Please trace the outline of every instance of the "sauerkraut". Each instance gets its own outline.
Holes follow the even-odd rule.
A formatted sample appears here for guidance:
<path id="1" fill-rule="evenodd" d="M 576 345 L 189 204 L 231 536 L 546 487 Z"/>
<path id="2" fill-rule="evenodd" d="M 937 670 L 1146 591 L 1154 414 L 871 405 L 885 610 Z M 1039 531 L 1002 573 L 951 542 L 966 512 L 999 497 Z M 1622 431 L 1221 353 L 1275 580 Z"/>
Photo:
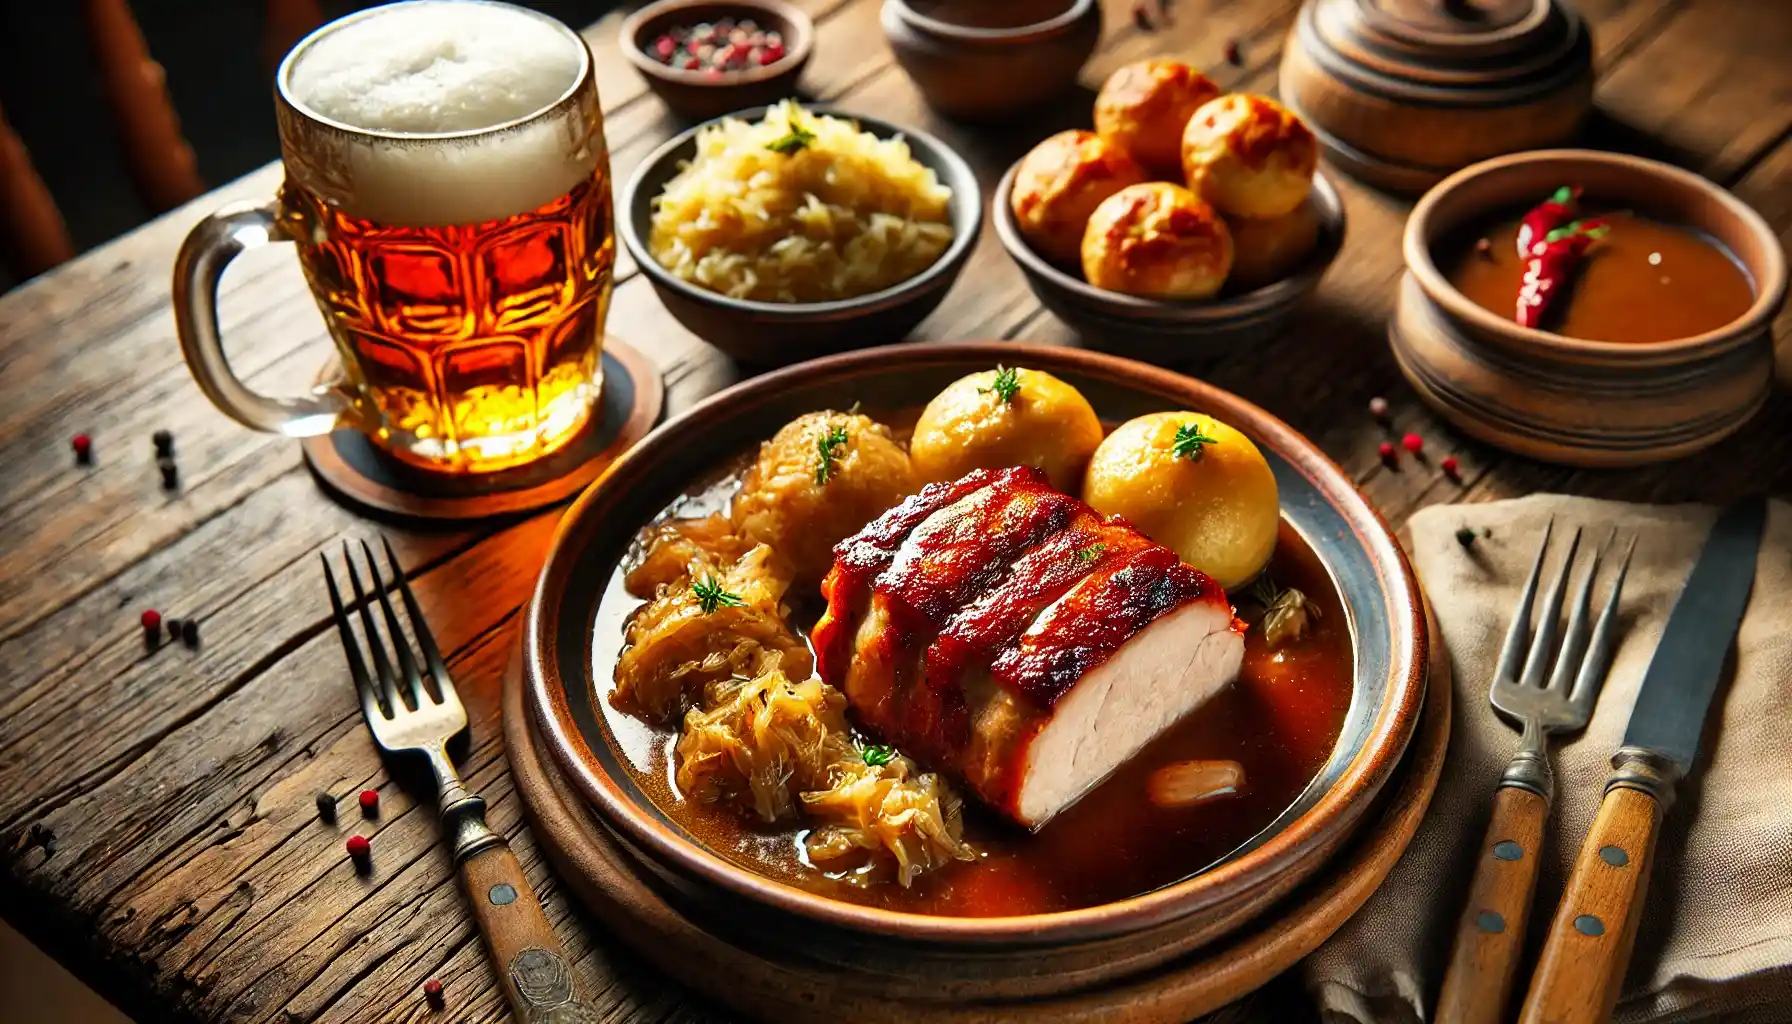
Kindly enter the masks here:
<path id="1" fill-rule="evenodd" d="M 615 673 L 614 704 L 654 721 L 669 721 L 700 694 L 705 684 L 740 674 L 757 675 L 775 653 L 788 671 L 805 678 L 813 669 L 813 660 L 805 643 L 787 624 L 782 598 L 790 583 L 787 571 L 766 546 L 759 545 L 735 562 L 696 579 L 684 579 L 661 587 L 657 596 L 641 608 L 629 623 Z M 726 602 L 705 602 L 701 588 L 726 595 Z"/>
<path id="2" fill-rule="evenodd" d="M 660 265 L 681 279 L 730 297 L 771 302 L 818 302 L 865 295 L 908 279 L 936 262 L 954 239 L 947 212 L 952 191 L 913 157 L 902 138 L 880 139 L 848 120 L 812 113 L 786 99 L 756 124 L 729 118 L 698 132 L 695 155 L 656 197 L 648 249 Z"/>

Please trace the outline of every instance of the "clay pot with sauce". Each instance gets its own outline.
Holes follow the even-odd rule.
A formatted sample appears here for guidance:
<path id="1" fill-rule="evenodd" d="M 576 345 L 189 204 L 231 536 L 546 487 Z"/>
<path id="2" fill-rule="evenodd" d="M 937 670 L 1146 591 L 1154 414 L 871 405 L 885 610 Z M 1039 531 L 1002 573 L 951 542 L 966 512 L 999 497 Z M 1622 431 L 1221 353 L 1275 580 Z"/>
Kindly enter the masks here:
<path id="1" fill-rule="evenodd" d="M 884 0 L 880 20 L 897 62 L 915 83 L 931 107 L 946 116 L 963 120 L 991 120 L 1038 106 L 1064 95 L 1076 84 L 1077 75 L 1100 41 L 1102 18 L 1099 0 Z"/>
<path id="2" fill-rule="evenodd" d="M 1389 329 L 1390 345 L 1404 373 L 1422 398 L 1464 431 L 1497 446 L 1545 461 L 1592 467 L 1628 466 L 1667 460 L 1709 447 L 1740 428 L 1767 400 L 1773 381 L 1772 321 L 1787 296 L 1787 260 L 1775 233 L 1758 214 L 1719 186 L 1688 171 L 1633 156 L 1582 150 L 1546 150 L 1501 157 L 1463 169 L 1437 185 L 1412 209 L 1403 242 L 1406 266 Z M 1541 329 L 1519 326 L 1514 315 L 1519 265 L 1510 230 L 1498 227 L 1565 185 L 1584 188 L 1587 212 L 1617 211 L 1610 228 L 1630 235 L 1598 245 L 1554 301 L 1581 306 L 1556 309 Z"/>

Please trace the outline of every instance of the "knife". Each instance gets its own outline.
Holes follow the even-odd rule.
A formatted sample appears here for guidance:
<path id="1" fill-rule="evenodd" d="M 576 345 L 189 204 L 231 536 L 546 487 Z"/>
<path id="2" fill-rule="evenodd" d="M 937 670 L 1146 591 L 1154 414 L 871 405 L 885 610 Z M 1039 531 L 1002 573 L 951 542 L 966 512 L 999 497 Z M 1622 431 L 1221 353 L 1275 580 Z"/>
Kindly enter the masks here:
<path id="1" fill-rule="evenodd" d="M 1765 498 L 1752 498 L 1730 507 L 1719 516 L 1669 616 L 1638 693 L 1621 747 L 1615 752 L 1601 807 L 1582 847 L 1549 931 L 1521 1016 L 1520 1024 L 1601 1024 L 1611 1018 L 1633 947 L 1661 821 L 1696 753 L 1703 725 L 1749 598 L 1766 515 Z"/>

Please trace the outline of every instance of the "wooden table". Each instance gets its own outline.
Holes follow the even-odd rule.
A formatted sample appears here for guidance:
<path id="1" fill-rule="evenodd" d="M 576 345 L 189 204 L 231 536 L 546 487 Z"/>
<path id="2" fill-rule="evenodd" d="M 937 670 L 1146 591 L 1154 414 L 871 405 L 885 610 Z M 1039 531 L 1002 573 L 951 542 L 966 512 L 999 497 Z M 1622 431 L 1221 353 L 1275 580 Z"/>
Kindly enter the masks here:
<path id="1" fill-rule="evenodd" d="M 170 261 L 192 222 L 222 202 L 268 194 L 280 176 L 271 165 L 0 299 L 0 531 L 0 850 L 0 913 L 141 1021 L 497 1021 L 507 1016 L 441 845 L 429 792 L 391 782 L 359 716 L 319 583 L 316 552 L 377 527 L 323 498 L 290 441 L 246 431 L 213 410 L 196 391 L 178 355 L 169 308 Z M 1792 468 L 1792 403 L 1780 395 L 1744 434 L 1693 460 L 1628 472 L 1581 472 L 1529 462 L 1465 440 L 1427 414 L 1404 385 L 1383 342 L 1407 204 L 1340 180 L 1350 218 L 1348 243 L 1298 327 L 1273 345 L 1223 358 L 1199 372 L 1284 417 L 1342 463 L 1394 524 L 1420 506 L 1553 490 L 1645 501 L 1724 500 L 1765 486 L 1783 492 Z M 1783 0 L 1581 0 L 1594 24 L 1600 74 L 1594 142 L 1662 155 L 1727 184 L 1789 237 L 1792 218 L 1792 7 Z M 556 517 L 550 513 L 498 530 L 391 530 L 470 704 L 473 740 L 464 773 L 492 802 L 492 824 L 508 833 L 612 1021 L 725 1019 L 691 1001 L 582 919 L 539 858 L 509 782 L 496 719 L 498 679 Z M 801 0 L 818 21 L 819 43 L 804 84 L 813 96 L 940 134 L 976 166 L 985 187 L 1048 126 L 990 133 L 944 123 L 925 108 L 881 41 L 877 0 Z M 1209 69 L 1227 89 L 1270 91 L 1295 0 L 1181 0 L 1174 28 L 1150 35 L 1133 26 L 1126 3 L 1109 0 L 1104 45 L 1083 76 L 1091 87 L 1125 61 L 1171 53 Z M 236 367 L 251 383 L 273 391 L 309 380 L 328 348 L 291 256 L 278 248 L 232 272 L 222 309 Z M 1038 305 L 988 229 L 962 280 L 918 337 L 1073 341 Z M 672 412 L 737 379 L 735 367 L 672 321 L 625 258 L 610 325 L 664 367 Z M 617 55 L 615 17 L 592 27 L 617 179 L 679 127 Z M 369 788 L 382 793 L 372 878 L 355 876 L 337 830 L 317 823 L 313 794 Z M 1462 483 L 1409 460 L 1384 468 L 1375 450 L 1387 434 L 1365 411 L 1373 395 L 1388 397 L 1394 432 L 1420 431 L 1432 456 L 1459 455 Z M 202 620 L 202 649 L 143 650 L 139 610 Z M 161 491 L 149 439 L 158 427 L 176 434 L 183 484 L 174 496 Z M 448 1014 L 429 1015 L 419 989 L 432 975 L 446 983 Z M 75 468 L 67 439 L 92 434 L 97 465 Z M 1780 318 L 1783 380 L 1792 361 L 1792 318 Z M 1240 67 L 1221 57 L 1232 39 L 1241 43 Z"/>

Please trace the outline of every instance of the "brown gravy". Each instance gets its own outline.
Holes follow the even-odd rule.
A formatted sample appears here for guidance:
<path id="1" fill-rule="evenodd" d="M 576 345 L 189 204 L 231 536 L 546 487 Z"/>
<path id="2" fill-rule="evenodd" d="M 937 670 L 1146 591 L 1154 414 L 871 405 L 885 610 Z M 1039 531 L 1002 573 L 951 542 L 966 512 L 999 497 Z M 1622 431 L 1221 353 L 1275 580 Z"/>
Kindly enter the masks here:
<path id="1" fill-rule="evenodd" d="M 688 802 L 676 794 L 675 730 L 652 727 L 611 707 L 608 700 L 625 619 L 641 603 L 624 590 L 620 568 L 611 580 L 594 630 L 593 655 L 598 697 L 624 765 L 655 805 L 717 853 L 755 873 L 833 898 L 903 912 L 957 916 L 1022 915 L 1089 907 L 1149 892 L 1182 879 L 1235 850 L 1292 805 L 1332 754 L 1352 697 L 1354 660 L 1347 619 L 1330 576 L 1301 538 L 1284 522 L 1270 570 L 1279 585 L 1301 589 L 1322 611 L 1306 637 L 1270 652 L 1255 624 L 1247 633 L 1244 666 L 1238 681 L 1146 748 L 1099 787 L 1032 835 L 966 800 L 965 835 L 983 857 L 920 877 L 909 890 L 889 882 L 861 887 L 827 876 L 801 862 L 801 821 L 770 828 L 745 821 L 730 811 Z M 1147 779 L 1154 770 L 1176 761 L 1234 759 L 1245 767 L 1245 783 L 1239 795 L 1173 811 L 1155 806 L 1147 797 Z M 735 487 L 733 477 L 694 492 L 680 515 L 698 515 L 723 506 Z M 818 600 L 794 614 L 805 630 L 820 612 Z"/>
<path id="2" fill-rule="evenodd" d="M 1690 337 L 1720 328 L 1741 316 L 1754 302 L 1753 284 L 1736 259 L 1717 241 L 1694 231 L 1627 212 L 1602 214 L 1611 230 L 1596 243 L 1576 270 L 1569 289 L 1556 297 L 1546 322 L 1550 331 L 1569 337 L 1607 342 L 1652 343 Z M 1516 253 L 1515 240 L 1523 211 L 1509 211 L 1480 230 L 1470 231 L 1439 247 L 1439 265 L 1450 283 L 1475 303 L 1511 321 L 1526 263 Z M 1476 251 L 1481 238 L 1490 240 L 1491 251 Z"/>

